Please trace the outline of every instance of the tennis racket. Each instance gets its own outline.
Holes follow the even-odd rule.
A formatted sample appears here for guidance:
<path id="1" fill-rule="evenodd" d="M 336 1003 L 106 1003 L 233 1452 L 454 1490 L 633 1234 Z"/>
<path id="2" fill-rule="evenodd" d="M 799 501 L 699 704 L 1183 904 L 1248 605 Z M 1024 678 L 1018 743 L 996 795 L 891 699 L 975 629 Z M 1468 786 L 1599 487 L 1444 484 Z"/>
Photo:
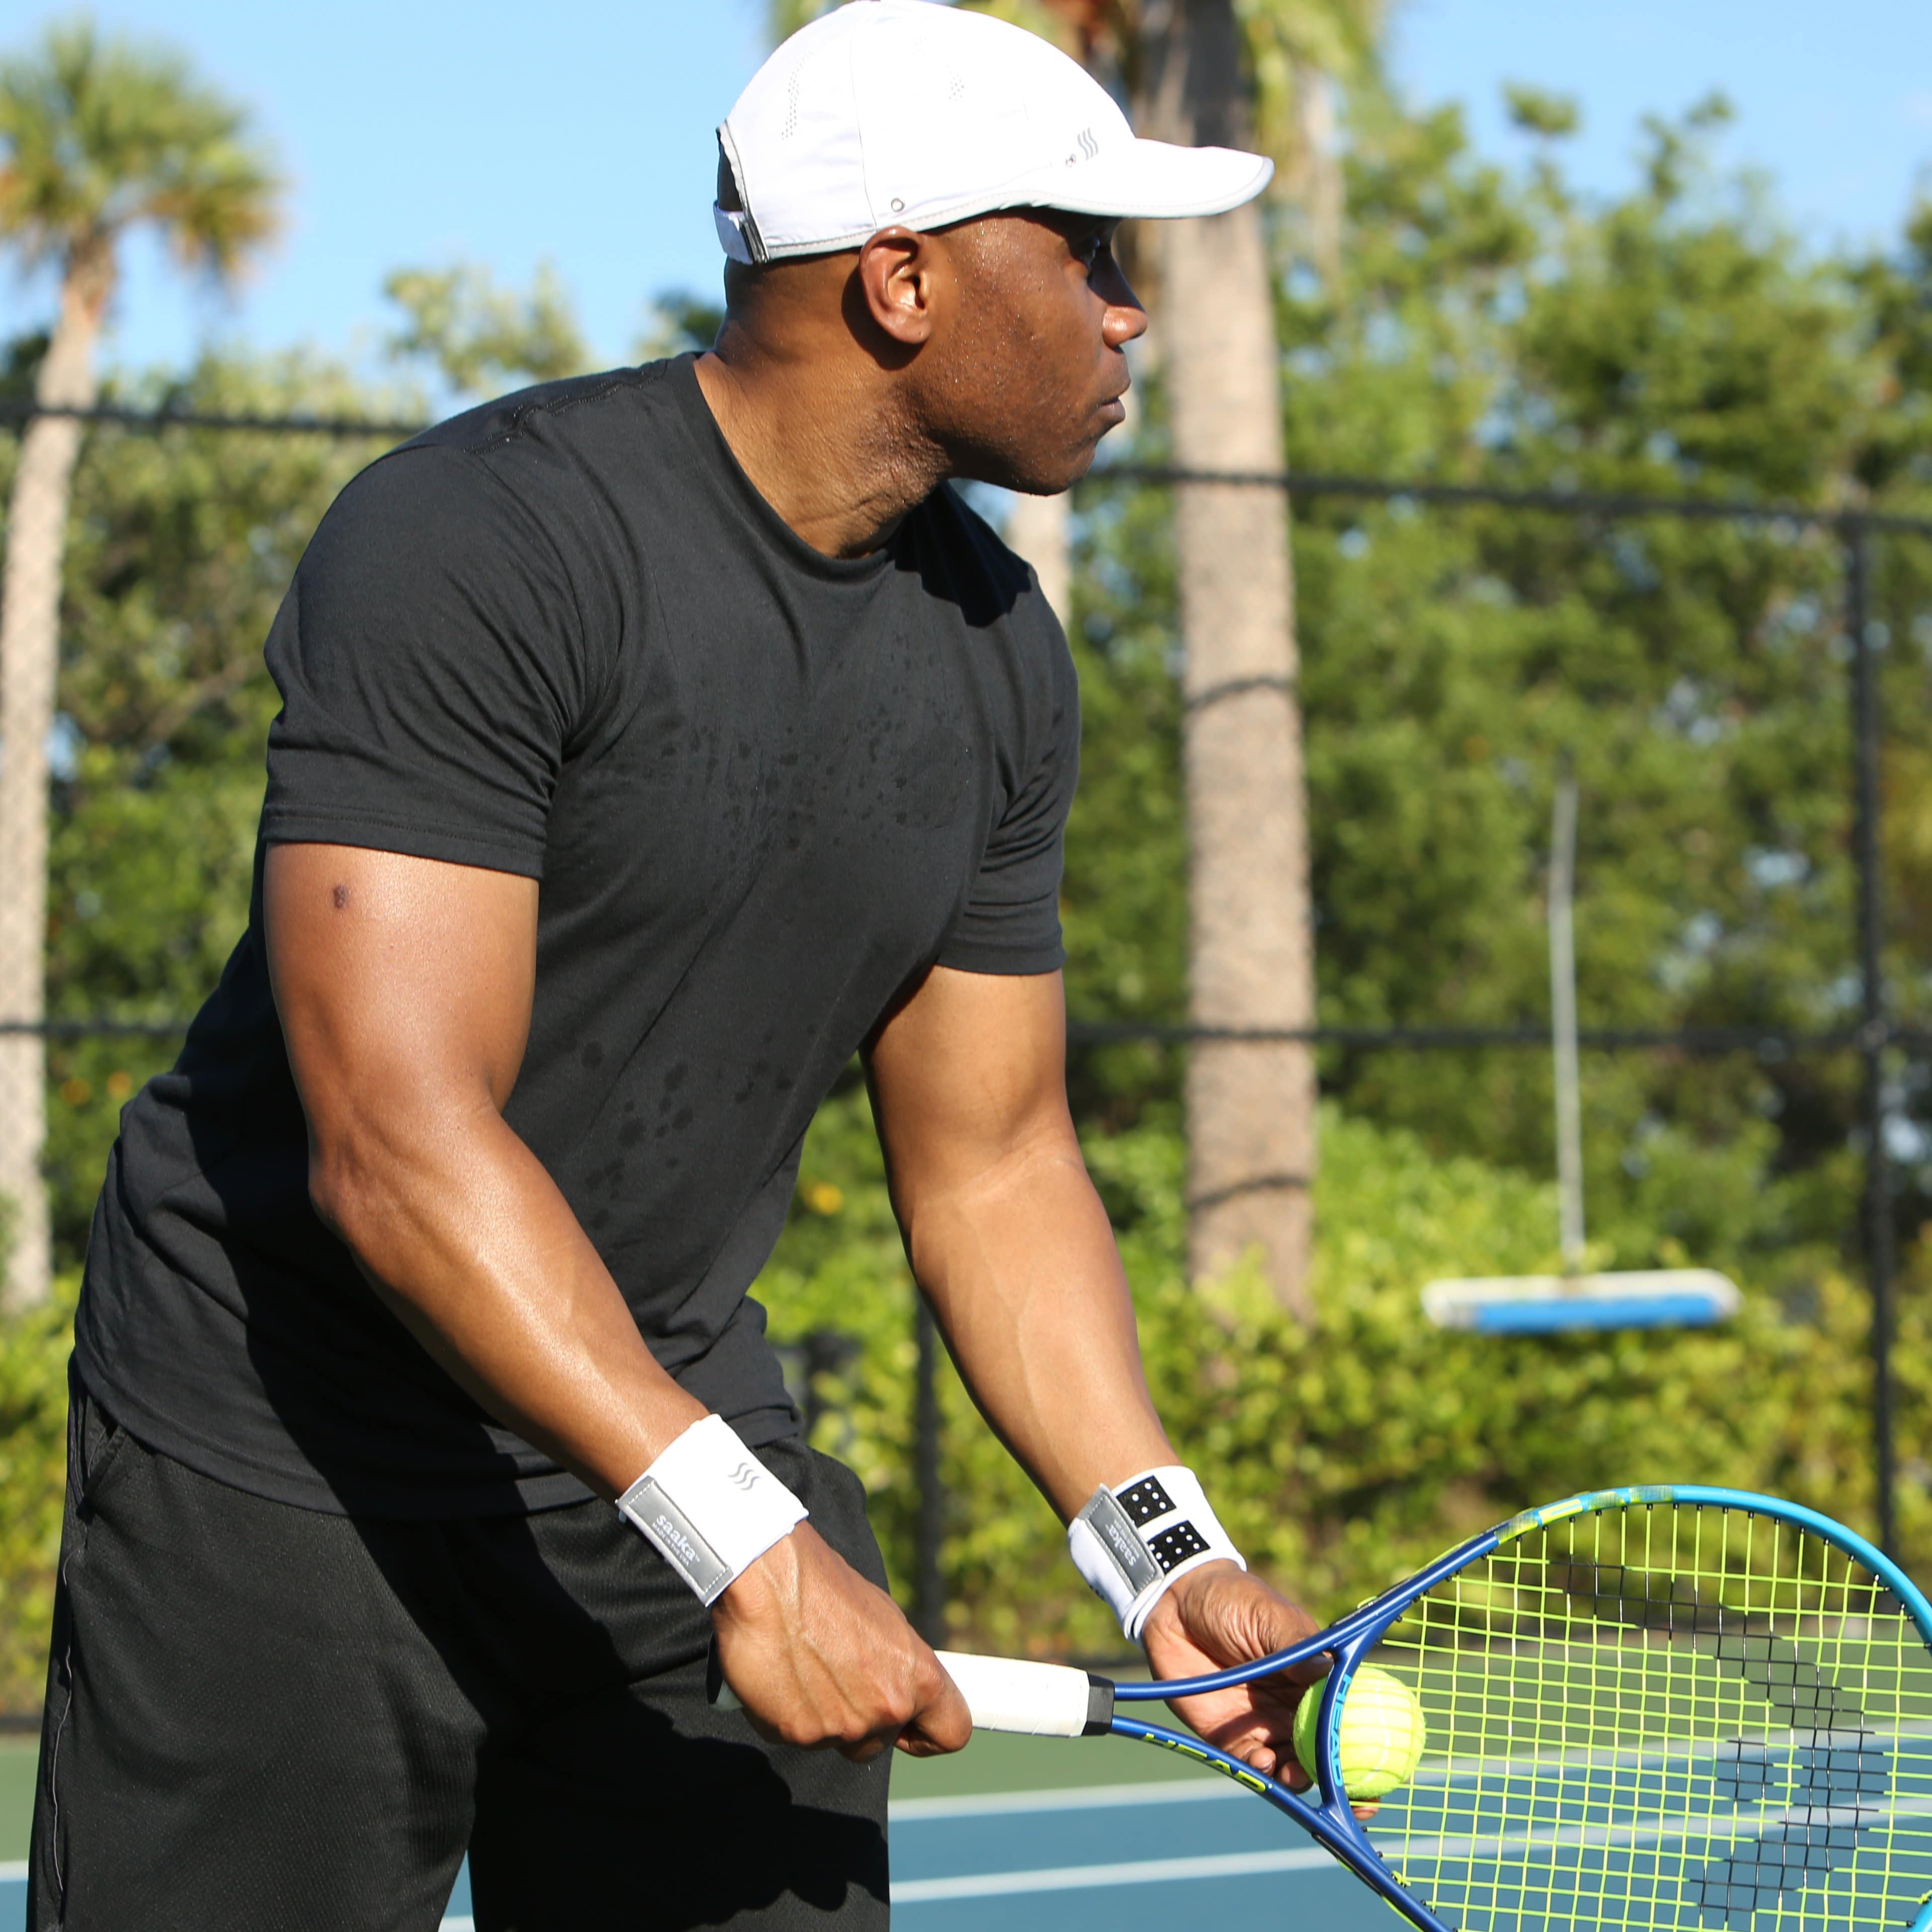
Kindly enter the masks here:
<path id="1" fill-rule="evenodd" d="M 1424 1932 L 1558 1932 L 1701 1928 L 1783 1932 L 1885 1928 L 1932 1932 L 1932 1605 L 1897 1565 L 1850 1531 L 1802 1507 L 1725 1489 L 1676 1486 L 1598 1491 L 1530 1510 L 1471 1540 L 1312 1638 L 1257 1662 L 1193 1679 L 1116 1684 L 1064 1666 L 941 1653 L 981 1728 L 1042 1735 L 1114 1734 L 1157 1746 L 1218 1771 L 1276 1807 Z M 1251 1682 L 1321 1652 L 1334 1662 L 1318 1686 L 1317 1787 L 1303 1796 L 1201 1741 L 1137 1715 L 1139 1705 Z M 1354 1818 L 1339 1772 L 1340 1732 L 1357 1668 L 1371 1658 L 1416 1694 L 1427 1728 L 1418 1772 L 1366 1822 Z"/>

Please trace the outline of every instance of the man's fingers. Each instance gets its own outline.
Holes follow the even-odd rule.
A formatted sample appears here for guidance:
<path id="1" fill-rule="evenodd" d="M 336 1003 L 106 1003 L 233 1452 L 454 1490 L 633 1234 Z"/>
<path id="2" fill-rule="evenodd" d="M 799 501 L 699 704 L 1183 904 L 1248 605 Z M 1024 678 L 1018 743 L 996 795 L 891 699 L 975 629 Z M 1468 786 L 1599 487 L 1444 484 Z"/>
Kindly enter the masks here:
<path id="1" fill-rule="evenodd" d="M 929 1648 L 920 1642 L 913 1665 L 913 1682 L 909 1708 L 894 1700 L 880 1726 L 863 1739 L 840 1745 L 842 1754 L 856 1762 L 866 1762 L 894 1744 L 910 1755 L 922 1757 L 946 1754 L 961 1748 L 972 1736 L 971 1715 L 962 1696 Z"/>
<path id="2" fill-rule="evenodd" d="M 890 1598 L 850 1572 L 840 1558 L 802 1538 L 796 1552 L 800 1587 L 790 1592 L 748 1593 L 720 1619 L 719 1658 L 736 1675 L 746 1716 L 760 1734 L 801 1748 L 828 1745 L 854 1762 L 866 1762 L 896 1742 L 919 1756 L 956 1750 L 970 1738 L 972 1720 L 964 1699 L 932 1652 L 911 1628 Z"/>
<path id="3" fill-rule="evenodd" d="M 900 1732 L 900 1747 L 915 1756 L 942 1754 L 961 1749 L 970 1740 L 973 1728 L 970 1710 L 962 1693 L 929 1648 L 922 1645 L 916 1688 L 920 1702 L 911 1721 Z"/>

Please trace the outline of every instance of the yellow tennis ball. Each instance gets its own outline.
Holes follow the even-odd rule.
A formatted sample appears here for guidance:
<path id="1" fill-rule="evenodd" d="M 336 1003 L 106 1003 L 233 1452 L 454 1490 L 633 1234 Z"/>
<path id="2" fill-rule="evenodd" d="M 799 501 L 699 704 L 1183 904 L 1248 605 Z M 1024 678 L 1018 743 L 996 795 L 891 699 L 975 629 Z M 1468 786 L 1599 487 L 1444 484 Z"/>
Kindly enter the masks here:
<path id="1" fill-rule="evenodd" d="M 1414 1777 L 1426 1740 L 1426 1724 L 1414 1692 L 1400 1678 L 1372 1664 L 1357 1668 L 1345 1692 L 1342 1709 L 1338 1754 L 1345 1790 L 1350 1799 L 1377 1800 Z M 1293 1737 L 1296 1755 L 1311 1777 L 1316 1774 L 1318 1757 L 1317 1726 L 1324 1685 L 1311 1685 L 1298 1708 Z"/>

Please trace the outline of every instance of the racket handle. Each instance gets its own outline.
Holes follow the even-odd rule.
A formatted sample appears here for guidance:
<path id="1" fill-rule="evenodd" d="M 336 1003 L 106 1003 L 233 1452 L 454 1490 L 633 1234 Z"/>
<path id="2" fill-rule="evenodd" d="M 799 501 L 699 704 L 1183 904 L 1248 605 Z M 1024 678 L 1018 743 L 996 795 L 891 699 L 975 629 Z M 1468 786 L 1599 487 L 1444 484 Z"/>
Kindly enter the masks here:
<path id="1" fill-rule="evenodd" d="M 965 1699 L 975 1729 L 1027 1735 L 1072 1736 L 1105 1734 L 1113 1713 L 1114 1688 L 1111 1681 L 1071 1667 L 942 1651 L 934 1653 Z M 708 1664 L 707 1696 L 714 1708 L 739 1710 L 742 1706 L 722 1675 L 714 1646 Z"/>
<path id="2" fill-rule="evenodd" d="M 1107 1732 L 1114 1708 L 1114 1687 L 1111 1681 L 1070 1666 L 940 1651 L 935 1654 L 966 1700 L 975 1730 L 1040 1736 L 1076 1736 Z"/>

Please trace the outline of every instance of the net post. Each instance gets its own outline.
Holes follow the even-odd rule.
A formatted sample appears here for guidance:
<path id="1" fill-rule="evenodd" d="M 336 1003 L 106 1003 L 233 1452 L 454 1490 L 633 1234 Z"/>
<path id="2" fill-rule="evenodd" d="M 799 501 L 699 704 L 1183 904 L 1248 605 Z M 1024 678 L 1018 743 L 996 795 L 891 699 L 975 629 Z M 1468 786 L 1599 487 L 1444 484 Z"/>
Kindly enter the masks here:
<path id="1" fill-rule="evenodd" d="M 940 1426 L 938 1386 L 938 1336 L 932 1312 L 923 1295 L 915 1292 L 916 1355 L 915 1374 L 914 1436 L 916 1512 L 913 1622 L 921 1636 L 930 1644 L 940 1646 L 945 1640 L 945 1595 L 940 1560 L 944 1503 L 940 1467 Z"/>
<path id="2" fill-rule="evenodd" d="M 1885 1058 L 1890 1034 L 1883 974 L 1880 770 L 1882 717 L 1870 612 L 1869 528 L 1864 518 L 1854 512 L 1841 518 L 1853 727 L 1856 804 L 1854 845 L 1857 874 L 1857 937 L 1862 985 L 1859 1046 L 1863 1070 L 1862 1110 L 1866 1144 L 1862 1220 L 1871 1322 L 1873 1449 L 1878 1546 L 1896 1559 L 1895 1472 L 1891 1348 L 1894 1322 L 1892 1208 L 1888 1156 L 1886 1145 Z"/>

